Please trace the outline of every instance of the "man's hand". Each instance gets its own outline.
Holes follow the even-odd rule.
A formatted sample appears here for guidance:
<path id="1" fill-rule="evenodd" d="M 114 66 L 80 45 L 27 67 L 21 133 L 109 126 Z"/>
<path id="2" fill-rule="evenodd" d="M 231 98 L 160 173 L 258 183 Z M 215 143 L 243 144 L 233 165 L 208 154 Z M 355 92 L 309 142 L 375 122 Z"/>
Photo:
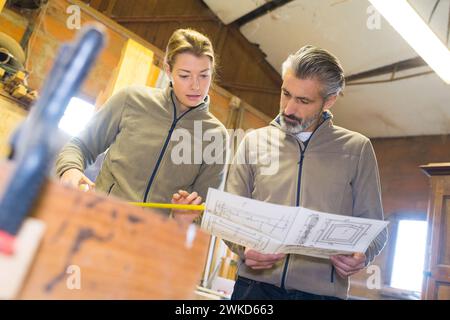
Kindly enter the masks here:
<path id="1" fill-rule="evenodd" d="M 177 193 L 173 194 L 171 202 L 174 204 L 188 204 L 199 205 L 202 203 L 202 199 L 197 192 L 193 192 L 189 194 L 188 192 L 180 189 Z M 182 224 L 189 224 L 193 222 L 201 213 L 201 211 L 191 210 L 193 211 L 187 210 L 173 210 L 174 219 Z"/>
<path id="2" fill-rule="evenodd" d="M 365 267 L 366 257 L 364 253 L 356 253 L 352 255 L 335 255 L 330 257 L 331 261 L 335 268 L 339 276 L 343 278 L 346 278 L 359 271 Z"/>
<path id="3" fill-rule="evenodd" d="M 95 187 L 95 183 L 94 183 L 79 170 L 74 168 L 68 170 L 64 172 L 60 179 L 60 181 L 64 184 L 72 186 L 72 187 L 80 189 L 84 191 L 93 190 Z"/>
<path id="4" fill-rule="evenodd" d="M 250 248 L 246 248 L 244 252 L 245 258 L 245 264 L 251 268 L 255 270 L 264 269 L 268 269 L 272 268 L 274 264 L 285 257 L 285 254 L 279 253 L 281 254 L 264 254 Z"/>

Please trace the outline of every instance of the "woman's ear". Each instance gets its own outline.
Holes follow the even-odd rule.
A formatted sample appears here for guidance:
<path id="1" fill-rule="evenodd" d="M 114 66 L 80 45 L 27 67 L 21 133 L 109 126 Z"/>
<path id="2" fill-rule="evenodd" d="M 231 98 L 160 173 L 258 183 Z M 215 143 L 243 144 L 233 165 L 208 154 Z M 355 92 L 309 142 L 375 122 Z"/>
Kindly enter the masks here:
<path id="1" fill-rule="evenodd" d="M 172 73 L 170 69 L 171 69 L 169 65 L 166 63 L 164 63 L 164 70 L 170 81 L 172 82 Z"/>

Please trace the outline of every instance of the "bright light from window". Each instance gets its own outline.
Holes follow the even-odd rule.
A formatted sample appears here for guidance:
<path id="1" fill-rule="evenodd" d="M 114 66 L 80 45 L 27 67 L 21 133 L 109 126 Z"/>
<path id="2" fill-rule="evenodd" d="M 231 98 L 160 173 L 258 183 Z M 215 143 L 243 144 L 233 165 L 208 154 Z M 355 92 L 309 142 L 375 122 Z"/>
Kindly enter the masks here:
<path id="1" fill-rule="evenodd" d="M 83 100 L 74 97 L 71 100 L 59 124 L 59 128 L 61 129 L 70 135 L 73 136 L 79 133 L 86 125 L 93 115 L 94 113 L 95 106 Z"/>
<path id="2" fill-rule="evenodd" d="M 408 220 L 400 220 L 398 226 L 394 261 L 391 279 L 391 287 L 412 291 L 420 292 L 422 287 L 427 231 L 427 225 L 426 221 Z"/>
<path id="3" fill-rule="evenodd" d="M 382 0 L 369 0 L 376 9 L 409 44 L 428 64 L 447 84 L 450 84 L 450 52 L 445 45 L 434 33 L 425 22 L 410 5 L 407 0 L 398 0 L 394 1 Z"/>

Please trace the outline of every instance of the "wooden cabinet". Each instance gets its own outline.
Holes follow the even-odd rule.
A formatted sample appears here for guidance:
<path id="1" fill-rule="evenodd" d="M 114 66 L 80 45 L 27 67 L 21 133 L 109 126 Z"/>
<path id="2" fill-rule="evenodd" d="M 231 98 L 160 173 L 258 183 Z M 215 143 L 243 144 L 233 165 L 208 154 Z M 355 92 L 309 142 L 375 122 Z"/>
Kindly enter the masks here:
<path id="1" fill-rule="evenodd" d="M 450 300 L 450 163 L 440 163 L 438 164 L 431 164 L 421 167 L 430 178 L 431 191 L 430 194 L 427 220 L 428 222 L 428 239 L 427 254 L 425 266 L 423 287 L 422 292 L 422 299 L 433 300 Z"/>

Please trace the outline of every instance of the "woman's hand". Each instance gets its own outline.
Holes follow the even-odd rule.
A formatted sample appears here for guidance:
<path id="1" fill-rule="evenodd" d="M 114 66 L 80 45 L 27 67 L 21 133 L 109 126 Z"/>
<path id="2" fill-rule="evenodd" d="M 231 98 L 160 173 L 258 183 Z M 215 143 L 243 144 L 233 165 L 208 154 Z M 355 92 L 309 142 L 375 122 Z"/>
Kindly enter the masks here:
<path id="1" fill-rule="evenodd" d="M 180 190 L 173 195 L 171 202 L 174 204 L 185 204 L 200 205 L 202 202 L 202 198 L 195 192 L 190 193 L 184 190 Z M 195 219 L 201 215 L 201 211 L 195 210 L 172 210 L 173 215 L 175 220 L 184 225 L 188 225 L 192 223 Z"/>
<path id="2" fill-rule="evenodd" d="M 68 170 L 64 172 L 60 179 L 60 181 L 64 184 L 69 185 L 75 188 L 85 191 L 93 190 L 95 187 L 95 183 L 94 183 L 88 178 L 79 170 L 74 168 Z"/>

